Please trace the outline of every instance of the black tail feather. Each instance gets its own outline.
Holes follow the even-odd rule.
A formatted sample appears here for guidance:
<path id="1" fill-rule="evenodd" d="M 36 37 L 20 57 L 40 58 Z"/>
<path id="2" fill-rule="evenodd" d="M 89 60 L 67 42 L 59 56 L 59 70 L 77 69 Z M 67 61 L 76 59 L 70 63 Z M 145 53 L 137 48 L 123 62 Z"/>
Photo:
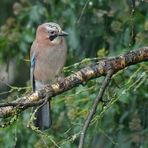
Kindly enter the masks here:
<path id="1" fill-rule="evenodd" d="M 45 130 L 51 127 L 52 123 L 51 111 L 50 100 L 48 103 L 43 106 L 36 112 L 35 116 L 36 118 L 34 122 L 35 126 L 39 128 L 39 130 Z"/>

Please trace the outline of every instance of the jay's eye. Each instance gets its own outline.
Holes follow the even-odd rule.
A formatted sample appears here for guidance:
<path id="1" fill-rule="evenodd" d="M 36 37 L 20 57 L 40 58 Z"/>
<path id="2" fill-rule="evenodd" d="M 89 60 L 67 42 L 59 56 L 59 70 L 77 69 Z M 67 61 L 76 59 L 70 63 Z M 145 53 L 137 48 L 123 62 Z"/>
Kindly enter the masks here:
<path id="1" fill-rule="evenodd" d="M 51 30 L 51 34 L 54 34 L 56 32 L 52 31 Z"/>

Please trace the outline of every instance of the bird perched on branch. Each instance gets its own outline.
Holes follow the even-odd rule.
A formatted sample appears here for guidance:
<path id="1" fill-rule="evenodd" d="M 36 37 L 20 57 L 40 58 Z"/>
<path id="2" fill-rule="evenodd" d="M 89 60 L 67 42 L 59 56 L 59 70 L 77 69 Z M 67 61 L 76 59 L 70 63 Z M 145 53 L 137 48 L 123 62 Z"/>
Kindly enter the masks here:
<path id="1" fill-rule="evenodd" d="M 39 26 L 38 26 L 35 39 L 31 47 L 30 55 L 31 59 L 31 71 L 30 69 L 31 75 L 31 79 L 33 91 L 39 90 L 40 89 L 44 87 L 48 84 L 54 81 L 60 75 L 65 63 L 67 55 L 67 48 L 64 37 L 68 35 L 66 32 L 62 31 L 59 25 L 55 23 L 49 22 L 50 23 L 45 23 Z M 35 120 L 35 126 L 42 130 L 48 129 L 51 126 L 52 122 L 51 115 L 50 98 L 48 102 L 48 103 L 43 106 L 39 109 L 35 115 L 36 119 Z"/>

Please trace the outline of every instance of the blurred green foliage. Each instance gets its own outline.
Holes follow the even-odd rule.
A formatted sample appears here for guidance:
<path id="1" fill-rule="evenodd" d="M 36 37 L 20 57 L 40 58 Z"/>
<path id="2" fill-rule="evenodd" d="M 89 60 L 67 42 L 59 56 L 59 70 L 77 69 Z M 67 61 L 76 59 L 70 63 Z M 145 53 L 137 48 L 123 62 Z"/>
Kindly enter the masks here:
<path id="1" fill-rule="evenodd" d="M 13 58 L 17 59 L 17 63 L 18 67 L 17 74 L 19 78 L 14 85 L 23 84 L 24 79 L 28 87 L 29 75 L 29 62 L 21 62 L 29 59 L 29 50 L 35 35 L 35 31 L 38 25 L 44 22 L 55 22 L 61 25 L 70 34 L 67 39 L 68 47 L 68 56 L 67 65 L 73 65 L 65 68 L 64 72 L 67 75 L 90 63 L 85 58 L 114 56 L 136 48 L 148 45 L 148 0 L 80 0 L 71 1 L 69 0 L 39 0 L 35 1 L 31 0 L 22 0 L 18 1 L 12 0 L 1 0 L 0 13 L 0 63 L 5 63 Z M 148 147 L 148 90 L 148 63 L 142 63 L 131 67 L 116 74 L 113 78 L 103 98 L 103 102 L 99 104 L 97 112 L 87 133 L 85 147 L 91 147 L 95 148 L 102 147 L 121 147 L 125 148 L 136 147 Z M 52 128 L 43 133 L 39 134 L 27 127 L 30 118 L 31 110 L 26 111 L 19 116 L 18 120 L 11 125 L 3 129 L 0 129 L 0 147 L 11 147 L 32 148 L 56 147 L 56 145 L 65 148 L 77 147 L 79 140 L 79 135 L 87 115 L 92 106 L 92 103 L 96 96 L 100 87 L 103 78 L 98 78 L 83 86 L 80 86 L 54 98 L 52 102 L 53 122 Z M 22 89 L 9 86 L 8 99 L 16 99 L 16 96 L 21 96 L 26 94 L 31 88 Z M 28 68 L 22 70 L 26 71 L 25 75 L 21 73 L 22 63 Z M 74 64 L 74 63 L 84 59 L 82 63 Z M 0 93 L 0 99 L 1 97 L 3 93 Z"/>

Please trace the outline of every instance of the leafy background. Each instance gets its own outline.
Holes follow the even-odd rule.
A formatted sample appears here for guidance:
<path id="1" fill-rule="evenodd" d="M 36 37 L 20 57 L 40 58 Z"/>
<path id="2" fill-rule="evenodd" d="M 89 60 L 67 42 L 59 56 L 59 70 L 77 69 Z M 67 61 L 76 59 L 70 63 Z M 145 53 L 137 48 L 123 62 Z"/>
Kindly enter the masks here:
<path id="1" fill-rule="evenodd" d="M 115 56 L 148 44 L 148 0 L 142 0 L 79 0 L 72 1 L 68 0 L 35 0 L 22 0 L 18 1 L 12 0 L 1 0 L 0 13 L 0 96 L 1 102 L 10 101 L 26 94 L 31 91 L 29 79 L 29 52 L 31 44 L 35 37 L 35 32 L 38 25 L 42 23 L 51 21 L 59 24 L 70 34 L 67 38 L 68 50 L 68 57 L 66 67 L 64 68 L 65 76 L 92 62 L 92 57 L 106 57 Z M 85 143 L 85 147 L 91 147 L 95 148 L 102 147 L 140 147 L 144 148 L 148 147 L 148 90 L 148 63 L 141 63 L 126 69 L 116 74 L 113 78 L 106 92 L 102 102 L 100 103 L 96 114 L 87 133 Z M 98 78 L 56 97 L 52 101 L 53 123 L 52 128 L 43 133 L 34 130 L 28 127 L 29 122 L 30 124 L 31 108 L 20 115 L 13 123 L 6 127 L 0 129 L 0 147 L 19 147 L 23 148 L 42 147 L 54 147 L 58 146 L 66 148 L 77 147 L 79 140 L 79 135 L 86 117 L 98 92 L 103 78 Z M 1 120 L 1 124 L 14 120 L 16 117 L 9 119 Z"/>

